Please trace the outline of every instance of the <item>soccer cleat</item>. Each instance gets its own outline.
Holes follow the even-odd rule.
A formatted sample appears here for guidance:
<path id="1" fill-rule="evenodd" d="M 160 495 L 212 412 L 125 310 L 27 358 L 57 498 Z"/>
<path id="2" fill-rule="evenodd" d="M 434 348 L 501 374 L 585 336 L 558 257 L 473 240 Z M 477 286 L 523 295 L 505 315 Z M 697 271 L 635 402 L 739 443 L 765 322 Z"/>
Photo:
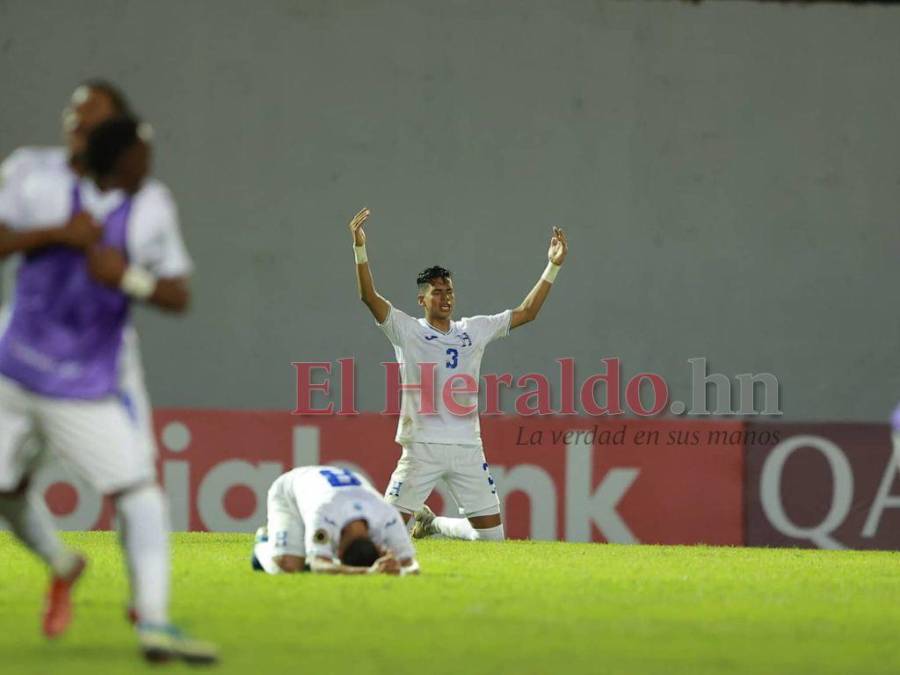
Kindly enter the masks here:
<path id="1" fill-rule="evenodd" d="M 433 523 L 436 516 L 432 510 L 427 505 L 423 505 L 422 508 L 414 513 L 415 521 L 411 534 L 413 538 L 418 539 L 424 538 L 437 533 L 434 528 Z"/>
<path id="2" fill-rule="evenodd" d="M 76 554 L 76 559 L 71 572 L 64 577 L 53 575 L 47 595 L 42 627 L 44 635 L 48 638 L 56 638 L 66 630 L 72 619 L 71 590 L 82 575 L 86 567 L 87 561 L 83 556 Z"/>
<path id="3" fill-rule="evenodd" d="M 256 531 L 255 540 L 255 544 L 264 543 L 268 541 L 268 535 L 267 526 L 266 525 L 259 527 Z M 258 559 L 254 551 L 251 555 L 251 568 L 255 571 L 265 571 L 262 565 Z"/>
<path id="4" fill-rule="evenodd" d="M 256 530 L 255 543 L 263 543 L 268 541 L 268 533 L 267 526 L 263 525 Z"/>
<path id="5" fill-rule="evenodd" d="M 214 645 L 187 637 L 175 627 L 170 625 L 162 626 L 139 624 L 137 629 L 142 653 L 147 662 L 158 663 L 179 660 L 195 665 L 212 664 L 218 662 L 218 650 Z"/>

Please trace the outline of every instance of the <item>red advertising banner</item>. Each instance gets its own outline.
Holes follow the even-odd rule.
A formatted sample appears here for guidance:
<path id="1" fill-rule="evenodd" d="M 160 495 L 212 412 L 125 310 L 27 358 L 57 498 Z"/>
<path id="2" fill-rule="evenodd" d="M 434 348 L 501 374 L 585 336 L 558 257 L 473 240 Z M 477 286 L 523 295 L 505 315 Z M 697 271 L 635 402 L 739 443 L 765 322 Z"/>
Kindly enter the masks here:
<path id="1" fill-rule="evenodd" d="M 900 550 L 900 465 L 892 450 L 888 424 L 770 424 L 750 423 L 748 427 L 745 494 L 746 502 L 746 544 L 752 546 L 776 546 Z"/>
<path id="2" fill-rule="evenodd" d="M 743 538 L 742 515 L 742 424 L 630 419 L 596 421 L 590 418 L 543 417 L 482 419 L 482 437 L 505 507 L 506 529 L 509 537 L 630 543 L 741 545 Z"/>
<path id="3" fill-rule="evenodd" d="M 700 422 L 683 420 L 605 419 L 601 421 L 583 417 L 537 417 L 485 416 L 481 423 L 486 454 L 499 489 L 508 537 L 522 538 L 643 543 L 740 545 L 743 541 L 743 424 L 736 422 Z M 178 530 L 251 531 L 265 520 L 265 493 L 276 476 L 296 465 L 334 462 L 365 473 L 377 488 L 384 488 L 401 450 L 393 441 L 397 418 L 375 414 L 300 417 L 281 412 L 202 410 L 159 410 L 154 417 L 160 453 L 159 474 L 171 502 L 173 527 Z M 62 527 L 69 529 L 110 528 L 111 512 L 94 493 L 56 468 L 49 468 L 38 481 Z M 439 485 L 430 503 L 436 510 L 453 513 L 453 502 Z"/>

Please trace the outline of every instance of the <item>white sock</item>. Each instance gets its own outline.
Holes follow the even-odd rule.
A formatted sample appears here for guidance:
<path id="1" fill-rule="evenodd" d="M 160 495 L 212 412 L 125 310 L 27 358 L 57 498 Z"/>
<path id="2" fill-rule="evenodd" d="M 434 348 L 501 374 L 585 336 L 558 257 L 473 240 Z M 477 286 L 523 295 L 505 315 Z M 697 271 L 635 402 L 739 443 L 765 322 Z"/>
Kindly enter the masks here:
<path id="1" fill-rule="evenodd" d="M 131 598 L 128 604 L 129 612 L 136 612 L 134 600 L 135 590 L 136 586 L 134 570 L 130 557 L 126 553 L 123 557 L 129 584 L 129 588 L 131 591 Z M 119 512 L 113 519 L 118 534 L 120 546 L 123 552 L 126 551 L 126 530 L 124 520 Z"/>
<path id="2" fill-rule="evenodd" d="M 66 577 L 71 573 L 77 561 L 77 556 L 63 545 L 58 536 L 53 519 L 42 498 L 29 492 L 0 495 L 0 516 L 8 522 L 13 532 L 23 544 L 48 564 L 55 575 Z"/>
<path id="3" fill-rule="evenodd" d="M 162 491 L 156 484 L 142 486 L 122 494 L 117 500 L 116 506 L 121 520 L 124 548 L 133 583 L 132 591 L 134 607 L 141 622 L 156 625 L 167 625 L 170 575 L 169 526 L 168 512 Z"/>
<path id="4" fill-rule="evenodd" d="M 479 529 L 474 528 L 466 518 L 436 517 L 433 522 L 435 532 L 449 538 L 461 539 L 470 541 L 485 540 L 501 541 L 504 539 L 503 524 L 491 528 Z"/>
<path id="5" fill-rule="evenodd" d="M 478 537 L 477 531 L 474 529 L 466 518 L 455 518 L 438 516 L 434 518 L 432 525 L 436 533 L 451 538 L 475 541 Z"/>

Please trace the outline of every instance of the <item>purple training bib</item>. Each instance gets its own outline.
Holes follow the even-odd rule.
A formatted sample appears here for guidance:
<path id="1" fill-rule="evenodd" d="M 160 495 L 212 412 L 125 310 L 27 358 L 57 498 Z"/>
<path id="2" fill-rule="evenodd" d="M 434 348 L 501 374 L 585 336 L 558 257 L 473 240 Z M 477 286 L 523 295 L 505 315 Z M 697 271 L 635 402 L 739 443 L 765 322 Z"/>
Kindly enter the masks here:
<path id="1" fill-rule="evenodd" d="M 51 246 L 26 254 L 18 271 L 11 318 L 0 342 L 0 373 L 16 381 L 26 389 L 50 397 L 85 399 L 95 399 L 114 394 L 118 391 L 118 364 L 123 332 L 129 313 L 129 298 L 122 291 L 105 286 L 93 280 L 88 273 L 86 254 L 82 251 L 64 246 Z M 132 203 L 130 196 L 103 220 L 102 244 L 116 248 L 127 256 L 126 243 L 127 225 Z M 83 210 L 77 181 L 72 190 L 72 216 Z"/>

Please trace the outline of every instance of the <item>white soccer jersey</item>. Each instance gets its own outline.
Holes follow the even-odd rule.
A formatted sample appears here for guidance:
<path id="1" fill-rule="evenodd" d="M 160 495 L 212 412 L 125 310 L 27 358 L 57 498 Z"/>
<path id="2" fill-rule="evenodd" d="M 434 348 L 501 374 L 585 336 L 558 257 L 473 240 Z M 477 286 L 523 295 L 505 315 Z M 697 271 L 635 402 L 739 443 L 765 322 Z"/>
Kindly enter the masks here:
<path id="1" fill-rule="evenodd" d="M 456 415 L 446 409 L 442 397 L 445 383 L 455 375 L 468 375 L 479 383 L 481 361 L 486 347 L 491 342 L 509 334 L 511 310 L 492 315 L 481 315 L 452 321 L 449 331 L 443 332 L 429 325 L 424 318 L 416 319 L 392 306 L 383 324 L 378 324 L 395 348 L 396 359 L 400 365 L 401 381 L 405 384 L 419 384 L 421 380 L 419 363 L 436 363 L 434 401 L 436 414 L 423 414 L 420 407 L 421 397 L 420 392 L 403 390 L 400 419 L 395 441 L 404 446 L 414 443 L 427 443 L 481 446 L 480 425 L 477 408 L 478 394 L 453 394 L 453 400 L 461 406 L 477 406 L 469 415 Z M 463 387 L 460 377 L 454 387 Z"/>
<path id="2" fill-rule="evenodd" d="M 148 179 L 134 196 L 127 229 L 127 253 L 130 261 L 146 268 L 159 277 L 172 277 L 188 275 L 192 269 L 192 263 L 182 240 L 175 203 L 167 187 L 156 179 Z M 43 228 L 61 225 L 68 220 L 71 209 L 71 186 L 74 178 L 71 174 L 49 169 L 31 171 L 19 183 L 15 202 L 5 209 L 3 222 L 15 229 Z M 79 186 L 84 209 L 100 222 L 117 208 L 127 196 L 120 189 L 102 193 L 90 179 L 81 179 Z"/>
<path id="3" fill-rule="evenodd" d="M 22 206 L 24 199 L 23 185 L 27 177 L 37 172 L 55 172 L 71 181 L 75 181 L 75 175 L 68 164 L 67 153 L 64 147 L 24 147 L 16 150 L 0 164 L 0 223 L 11 226 L 21 220 Z M 4 330 L 9 317 L 9 306 L 8 301 L 11 296 L 15 281 L 15 273 L 20 256 L 16 255 L 10 259 L 11 263 L 3 266 L 3 278 L 2 283 L 4 298 L 4 304 L 0 313 L 0 331 Z"/>
<path id="4" fill-rule="evenodd" d="M 352 471 L 333 466 L 308 466 L 294 469 L 277 478 L 270 491 L 280 495 L 281 499 L 295 505 L 303 524 L 305 555 L 309 557 L 337 558 L 337 549 L 343 527 L 353 520 L 363 519 L 367 521 L 371 540 L 377 545 L 389 549 L 399 560 L 413 558 L 415 553 L 404 523 L 397 510 L 386 502 L 366 479 Z M 278 536 L 273 531 L 269 536 Z"/>
<path id="5" fill-rule="evenodd" d="M 74 174 L 69 167 L 65 147 L 23 147 L 13 152 L 0 166 L 0 223 L 12 224 L 20 219 L 23 200 L 22 186 L 27 177 L 36 172 L 55 172 L 74 180 Z"/>

